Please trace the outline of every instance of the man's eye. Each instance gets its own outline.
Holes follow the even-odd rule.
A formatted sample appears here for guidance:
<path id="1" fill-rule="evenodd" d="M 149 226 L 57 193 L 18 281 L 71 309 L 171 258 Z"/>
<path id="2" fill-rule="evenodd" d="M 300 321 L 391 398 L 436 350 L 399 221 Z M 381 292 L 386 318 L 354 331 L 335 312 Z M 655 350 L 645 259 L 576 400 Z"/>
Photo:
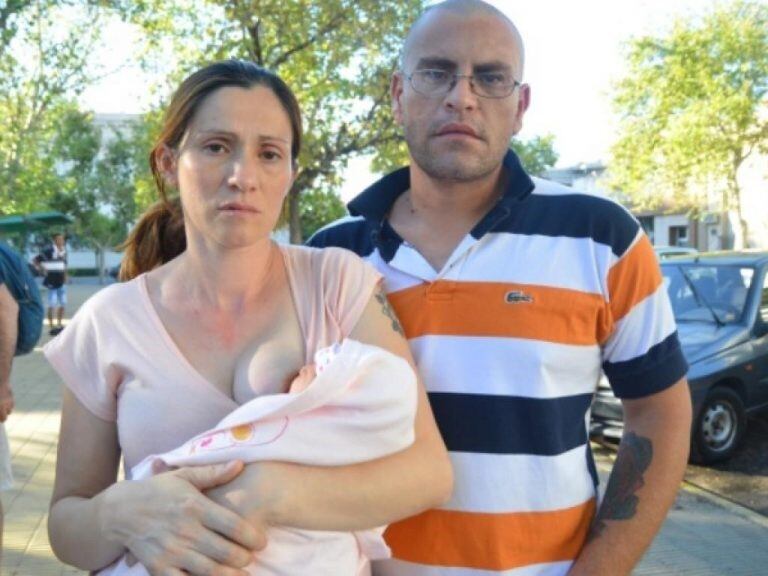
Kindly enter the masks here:
<path id="1" fill-rule="evenodd" d="M 488 73 L 483 73 L 475 75 L 476 80 L 483 85 L 488 86 L 497 86 L 508 85 L 509 82 L 505 74 L 496 72 L 490 72 Z"/>
<path id="2" fill-rule="evenodd" d="M 449 75 L 446 71 L 443 70 L 431 69 L 419 71 L 424 81 L 436 84 L 444 82 L 448 79 Z"/>
<path id="3" fill-rule="evenodd" d="M 282 158 L 282 156 L 278 151 L 272 150 L 266 150 L 262 152 L 262 157 L 268 160 L 278 160 Z"/>
<path id="4" fill-rule="evenodd" d="M 206 143 L 204 147 L 205 150 L 215 154 L 219 154 L 227 150 L 223 143 L 216 142 Z"/>

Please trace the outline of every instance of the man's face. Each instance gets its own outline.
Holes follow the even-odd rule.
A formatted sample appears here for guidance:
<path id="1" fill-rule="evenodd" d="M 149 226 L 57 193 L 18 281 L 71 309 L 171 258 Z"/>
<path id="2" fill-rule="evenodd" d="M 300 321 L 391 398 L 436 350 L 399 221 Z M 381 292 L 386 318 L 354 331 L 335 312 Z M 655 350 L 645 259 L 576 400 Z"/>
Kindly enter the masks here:
<path id="1" fill-rule="evenodd" d="M 58 234 L 53 237 L 53 240 L 58 249 L 62 249 L 64 246 L 64 236 L 60 234 Z"/>
<path id="2" fill-rule="evenodd" d="M 494 16 L 480 13 L 468 16 L 436 9 L 414 32 L 403 66 L 404 70 L 393 77 L 392 86 L 393 110 L 396 121 L 403 126 L 405 138 L 414 164 L 432 178 L 459 181 L 473 181 L 489 175 L 499 168 L 513 135 L 522 128 L 522 117 L 528 106 L 530 93 L 527 85 L 520 86 L 508 97 L 497 99 L 481 97 L 473 93 L 467 79 L 462 77 L 446 95 L 428 97 L 416 92 L 406 77 L 419 69 L 438 69 L 457 74 L 467 75 L 498 70 L 510 73 L 510 77 L 520 81 L 521 71 L 520 47 L 508 23 Z"/>

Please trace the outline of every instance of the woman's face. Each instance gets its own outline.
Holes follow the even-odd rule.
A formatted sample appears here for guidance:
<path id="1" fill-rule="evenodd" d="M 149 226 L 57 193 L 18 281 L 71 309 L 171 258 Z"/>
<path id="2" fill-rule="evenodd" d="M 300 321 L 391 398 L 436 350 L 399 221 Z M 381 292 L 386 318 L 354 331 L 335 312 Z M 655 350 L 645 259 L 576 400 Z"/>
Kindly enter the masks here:
<path id="1" fill-rule="evenodd" d="M 234 248 L 248 246 L 269 236 L 278 219 L 284 199 L 294 179 L 294 171 L 291 156 L 292 131 L 289 117 L 275 94 L 268 87 L 256 86 L 251 88 L 225 87 L 213 92 L 201 103 L 188 128 L 177 151 L 165 150 L 164 161 L 167 176 L 179 191 L 185 216 L 185 225 L 190 246 L 199 241 Z"/>

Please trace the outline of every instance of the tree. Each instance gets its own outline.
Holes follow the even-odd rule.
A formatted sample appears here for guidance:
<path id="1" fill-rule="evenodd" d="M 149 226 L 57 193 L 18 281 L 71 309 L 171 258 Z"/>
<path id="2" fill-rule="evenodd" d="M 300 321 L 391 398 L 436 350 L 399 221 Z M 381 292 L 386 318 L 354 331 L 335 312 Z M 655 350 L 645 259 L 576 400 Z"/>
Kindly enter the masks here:
<path id="1" fill-rule="evenodd" d="M 558 159 L 558 155 L 554 148 L 554 136 L 550 134 L 545 136 L 537 136 L 525 141 L 514 139 L 511 143 L 511 147 L 519 157 L 522 165 L 528 173 L 534 176 L 539 176 L 543 175 L 545 171 L 554 166 Z"/>
<path id="2" fill-rule="evenodd" d="M 696 207 L 704 205 L 704 195 L 713 182 L 720 185 L 722 211 L 735 210 L 746 245 L 748 230 L 741 206 L 741 190 L 738 179 L 739 168 L 752 153 L 768 146 L 768 6 L 758 1 L 738 0 L 718 7 L 699 20 L 676 22 L 669 33 L 660 37 L 647 36 L 631 41 L 628 54 L 628 71 L 615 90 L 614 103 L 621 116 L 620 135 L 612 150 L 611 172 L 616 186 L 631 197 L 639 207 L 653 207 L 666 197 L 681 206 Z"/>
<path id="3" fill-rule="evenodd" d="M 57 171 L 57 160 L 52 150 L 54 135 L 68 114 L 76 109 L 75 99 L 95 77 L 89 60 L 92 49 L 99 37 L 98 10 L 88 7 L 84 1 L 77 11 L 67 0 L 12 0 L 4 3 L 0 9 L 0 214 L 45 208 L 60 183 Z"/>
<path id="4" fill-rule="evenodd" d="M 302 234 L 299 198 L 302 194 L 312 192 L 314 198 L 325 201 L 340 184 L 342 172 L 352 157 L 366 153 L 384 157 L 390 150 L 389 144 L 399 139 L 397 128 L 391 120 L 389 100 L 389 80 L 397 65 L 398 51 L 408 28 L 422 9 L 422 0 L 212 0 L 191 3 L 187 0 L 156 0 L 139 3 L 123 1 L 115 3 L 130 19 L 142 25 L 158 46 L 165 46 L 162 53 L 184 54 L 172 79 L 178 78 L 204 62 L 231 57 L 250 59 L 280 74 L 295 91 L 303 109 L 305 133 L 304 149 L 300 159 L 301 171 L 289 194 L 288 207 L 291 241 L 300 243 Z"/>

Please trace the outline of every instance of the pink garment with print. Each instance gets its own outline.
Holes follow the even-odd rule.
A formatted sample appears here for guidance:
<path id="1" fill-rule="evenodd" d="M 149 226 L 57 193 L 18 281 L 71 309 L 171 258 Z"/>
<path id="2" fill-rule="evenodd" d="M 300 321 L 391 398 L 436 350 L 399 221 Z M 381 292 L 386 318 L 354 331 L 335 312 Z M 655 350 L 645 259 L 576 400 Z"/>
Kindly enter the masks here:
<path id="1" fill-rule="evenodd" d="M 112 285 L 100 291 L 84 304 L 64 331 L 45 347 L 44 354 L 80 403 L 97 417 L 115 423 L 128 477 L 137 464 L 152 454 L 163 454 L 212 429 L 240 406 L 237 402 L 204 379 L 179 351 L 153 307 L 143 275 L 129 282 Z M 349 337 L 380 281 L 380 275 L 351 252 L 339 249 L 319 250 L 295 246 L 280 246 L 294 303 L 306 345 L 305 362 L 309 364 L 317 350 Z M 248 358 L 242 358 L 236 368 L 234 388 L 246 386 L 263 395 L 272 380 Z M 294 539 L 297 549 L 310 556 L 316 547 L 300 533 Z M 356 451 L 356 438 L 350 437 L 350 450 Z"/>
<path id="2" fill-rule="evenodd" d="M 133 479 L 141 479 L 172 467 L 213 464 L 239 459 L 249 462 L 275 460 L 321 466 L 335 466 L 358 463 L 385 456 L 404 449 L 413 443 L 417 399 L 415 374 L 406 360 L 380 348 L 345 339 L 339 346 L 318 351 L 315 360 L 319 372 L 310 386 L 300 393 L 275 394 L 254 399 L 237 409 L 215 427 L 166 454 L 148 457 L 133 470 Z M 272 528 L 268 531 L 268 546 L 256 555 L 254 563 L 246 569 L 252 574 L 282 576 L 305 574 L 334 576 L 369 573 L 369 561 L 388 558 L 390 554 L 382 536 L 384 527 L 355 533 Z M 116 567 L 98 573 L 102 576 L 147 576 L 147 571 L 140 565 L 130 567 L 121 561 Z"/>

